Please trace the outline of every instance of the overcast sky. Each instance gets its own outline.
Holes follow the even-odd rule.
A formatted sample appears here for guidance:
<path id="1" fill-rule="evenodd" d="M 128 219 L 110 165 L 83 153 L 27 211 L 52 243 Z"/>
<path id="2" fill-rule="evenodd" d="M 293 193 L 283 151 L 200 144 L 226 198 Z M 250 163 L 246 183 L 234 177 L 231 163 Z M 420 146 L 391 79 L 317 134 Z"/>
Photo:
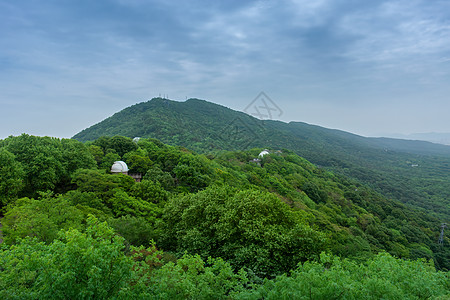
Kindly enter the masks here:
<path id="1" fill-rule="evenodd" d="M 368 1 L 360 0 L 228 1 L 60 0 L 0 0 L 0 138 L 23 133 L 61 137 L 69 137 L 130 105 L 148 100 L 161 94 L 182 102 L 187 98 L 200 98 L 241 111 L 263 90 L 284 113 L 277 119 L 285 121 L 301 121 L 369 136 L 386 135 L 391 133 L 450 132 L 450 0 L 408 0 Z"/>

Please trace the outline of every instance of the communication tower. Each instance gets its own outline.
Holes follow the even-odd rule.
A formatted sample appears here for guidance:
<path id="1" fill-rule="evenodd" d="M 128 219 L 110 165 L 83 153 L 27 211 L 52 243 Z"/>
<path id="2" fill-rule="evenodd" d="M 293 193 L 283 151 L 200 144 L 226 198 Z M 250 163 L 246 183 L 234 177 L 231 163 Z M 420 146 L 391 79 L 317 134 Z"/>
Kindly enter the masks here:
<path id="1" fill-rule="evenodd" d="M 441 230 L 438 242 L 439 245 L 443 245 L 444 239 L 444 229 L 447 227 L 447 223 L 442 223 L 441 228 Z"/>

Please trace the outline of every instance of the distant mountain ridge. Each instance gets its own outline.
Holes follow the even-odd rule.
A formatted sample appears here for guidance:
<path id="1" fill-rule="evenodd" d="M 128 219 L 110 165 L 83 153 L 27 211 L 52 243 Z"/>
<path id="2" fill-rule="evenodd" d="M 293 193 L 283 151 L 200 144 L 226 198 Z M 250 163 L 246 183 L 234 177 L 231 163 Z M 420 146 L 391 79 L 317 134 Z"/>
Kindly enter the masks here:
<path id="1" fill-rule="evenodd" d="M 401 139 L 415 140 L 419 140 L 446 145 L 450 145 L 450 133 L 438 132 L 431 132 L 427 133 L 414 133 L 405 135 L 401 134 L 397 134 L 391 135 L 391 137 Z"/>
<path id="2" fill-rule="evenodd" d="M 318 165 L 357 179 L 372 186 L 387 196 L 415 206 L 430 210 L 448 220 L 450 213 L 450 188 L 450 146 L 435 144 L 429 142 L 386 138 L 367 138 L 350 133 L 300 122 L 285 122 L 270 120 L 262 121 L 246 114 L 204 100 L 192 99 L 182 102 L 159 98 L 128 107 L 108 118 L 76 134 L 73 138 L 82 141 L 94 140 L 102 136 L 152 137 L 169 144 L 183 146 L 198 152 L 206 153 L 223 150 L 242 150 L 256 147 L 281 148 L 293 150 L 299 155 Z"/>

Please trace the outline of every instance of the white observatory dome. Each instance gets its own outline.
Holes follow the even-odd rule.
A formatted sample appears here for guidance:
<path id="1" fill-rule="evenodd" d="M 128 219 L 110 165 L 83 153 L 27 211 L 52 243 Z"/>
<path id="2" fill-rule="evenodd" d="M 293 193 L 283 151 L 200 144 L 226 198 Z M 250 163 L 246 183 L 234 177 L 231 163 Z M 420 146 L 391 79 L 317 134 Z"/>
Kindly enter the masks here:
<path id="1" fill-rule="evenodd" d="M 129 171 L 127 164 L 123 161 L 115 161 L 111 168 L 111 172 L 114 173 L 125 173 Z"/>
<path id="2" fill-rule="evenodd" d="M 258 156 L 258 157 L 262 157 L 268 154 L 270 154 L 270 152 L 266 149 L 262 151 Z"/>

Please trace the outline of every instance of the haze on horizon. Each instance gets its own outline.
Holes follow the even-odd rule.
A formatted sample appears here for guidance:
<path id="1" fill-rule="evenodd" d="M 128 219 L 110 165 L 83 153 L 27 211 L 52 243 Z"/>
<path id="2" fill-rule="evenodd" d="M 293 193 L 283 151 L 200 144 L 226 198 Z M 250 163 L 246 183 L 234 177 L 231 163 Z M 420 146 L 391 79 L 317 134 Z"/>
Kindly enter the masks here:
<path id="1" fill-rule="evenodd" d="M 59 137 L 69 137 L 130 105 L 163 95 L 180 102 L 188 98 L 199 98 L 242 111 L 263 90 L 284 112 L 278 119 L 285 121 L 300 121 L 368 136 L 437 132 L 450 132 L 450 1 L 405 0 L 373 1 L 330 0 L 308 1 L 303 0 L 263 1 L 146 1 L 142 0 L 86 1 L 0 1 L 0 138 L 26 133 Z"/>

